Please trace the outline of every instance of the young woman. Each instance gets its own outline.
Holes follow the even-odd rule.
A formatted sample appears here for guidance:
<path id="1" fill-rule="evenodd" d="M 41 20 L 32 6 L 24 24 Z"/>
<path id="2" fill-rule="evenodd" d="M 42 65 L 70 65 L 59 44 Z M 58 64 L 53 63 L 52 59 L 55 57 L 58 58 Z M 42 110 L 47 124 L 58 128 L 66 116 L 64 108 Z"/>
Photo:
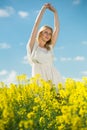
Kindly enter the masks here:
<path id="1" fill-rule="evenodd" d="M 61 76 L 59 72 L 56 69 L 53 64 L 54 55 L 53 54 L 53 47 L 54 47 L 58 36 L 59 30 L 59 26 L 58 15 L 56 10 L 51 4 L 47 3 L 48 4 L 44 4 L 41 9 L 36 19 L 32 32 L 27 45 L 27 53 L 29 61 L 31 61 L 32 69 L 32 76 L 33 78 L 36 74 L 40 74 L 43 79 L 47 81 L 50 80 L 51 80 L 53 84 L 58 85 L 58 83 L 63 81 Z M 46 10 L 47 9 L 51 10 L 50 11 L 54 13 L 54 29 L 50 28 L 52 27 L 46 26 L 42 26 L 38 32 L 39 25 L 43 15 Z"/>

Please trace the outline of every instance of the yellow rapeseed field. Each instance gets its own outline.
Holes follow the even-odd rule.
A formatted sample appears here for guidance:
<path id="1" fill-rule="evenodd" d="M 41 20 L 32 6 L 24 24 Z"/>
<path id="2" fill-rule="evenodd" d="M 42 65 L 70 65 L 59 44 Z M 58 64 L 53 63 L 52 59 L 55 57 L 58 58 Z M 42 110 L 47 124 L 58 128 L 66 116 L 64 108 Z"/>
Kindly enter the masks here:
<path id="1" fill-rule="evenodd" d="M 10 85 L 6 85 L 5 83 L 1 82 L 0 83 L 0 130 L 87 130 L 87 77 L 83 77 L 81 81 L 76 81 L 70 78 L 67 78 L 64 84 L 60 83 L 57 85 L 58 89 L 53 85 L 51 81 L 46 82 L 39 76 L 41 75 L 37 75 L 34 77 L 29 79 L 28 80 L 26 75 L 25 74 L 17 76 L 17 84 L 15 83 L 10 83 Z"/>

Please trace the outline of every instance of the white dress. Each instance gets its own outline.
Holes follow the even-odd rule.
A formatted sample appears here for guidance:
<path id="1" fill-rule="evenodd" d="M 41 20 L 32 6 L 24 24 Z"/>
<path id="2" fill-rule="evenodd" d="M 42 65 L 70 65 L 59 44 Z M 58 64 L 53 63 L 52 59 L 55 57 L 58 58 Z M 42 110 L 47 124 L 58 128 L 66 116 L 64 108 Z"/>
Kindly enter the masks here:
<path id="1" fill-rule="evenodd" d="M 46 81 L 51 80 L 53 84 L 58 85 L 59 82 L 63 82 L 63 80 L 60 74 L 56 69 L 53 63 L 54 57 L 53 53 L 53 49 L 51 45 L 50 47 L 52 48 L 49 50 L 48 50 L 39 46 L 37 42 L 34 44 L 34 46 L 32 52 L 31 51 L 28 43 L 27 46 L 27 54 L 29 61 L 32 66 L 32 76 L 33 78 L 36 74 L 40 74 L 42 78 Z"/>

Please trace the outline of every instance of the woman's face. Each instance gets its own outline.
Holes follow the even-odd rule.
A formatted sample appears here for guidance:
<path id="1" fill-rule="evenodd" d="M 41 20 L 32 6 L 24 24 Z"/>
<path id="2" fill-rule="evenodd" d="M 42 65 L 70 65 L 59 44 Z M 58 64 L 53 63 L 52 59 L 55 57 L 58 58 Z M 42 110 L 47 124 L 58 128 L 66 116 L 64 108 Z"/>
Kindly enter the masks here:
<path id="1" fill-rule="evenodd" d="M 49 41 L 51 39 L 52 35 L 52 31 L 48 28 L 46 28 L 46 29 L 42 31 L 41 35 L 41 39 L 45 42 Z"/>

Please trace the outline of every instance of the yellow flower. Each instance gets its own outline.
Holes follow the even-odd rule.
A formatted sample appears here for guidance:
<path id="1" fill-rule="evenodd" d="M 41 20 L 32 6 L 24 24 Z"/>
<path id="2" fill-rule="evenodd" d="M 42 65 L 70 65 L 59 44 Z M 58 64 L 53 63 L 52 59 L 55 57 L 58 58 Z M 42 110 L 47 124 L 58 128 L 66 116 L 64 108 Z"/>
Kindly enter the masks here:
<path id="1" fill-rule="evenodd" d="M 27 117 L 30 119 L 35 117 L 35 113 L 33 112 L 31 112 L 27 114 Z"/>
<path id="2" fill-rule="evenodd" d="M 44 117 L 40 117 L 39 121 L 40 125 L 44 125 L 45 124 L 45 120 Z"/>

